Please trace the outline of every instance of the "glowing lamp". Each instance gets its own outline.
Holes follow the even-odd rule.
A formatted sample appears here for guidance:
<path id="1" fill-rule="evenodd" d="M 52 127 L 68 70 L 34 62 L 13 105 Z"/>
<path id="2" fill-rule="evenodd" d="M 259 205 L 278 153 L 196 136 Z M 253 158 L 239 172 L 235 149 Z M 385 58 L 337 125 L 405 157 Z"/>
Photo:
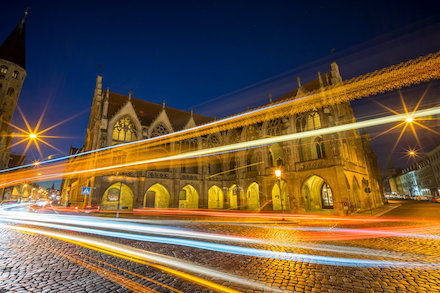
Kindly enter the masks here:
<path id="1" fill-rule="evenodd" d="M 33 133 L 30 133 L 29 136 L 31 139 L 36 139 L 37 138 L 37 134 Z"/>
<path id="2" fill-rule="evenodd" d="M 275 172 L 275 176 L 278 178 L 280 178 L 282 173 L 280 169 L 276 169 Z"/>
<path id="3" fill-rule="evenodd" d="M 408 123 L 414 122 L 413 121 L 413 117 L 408 117 L 404 120 Z"/>

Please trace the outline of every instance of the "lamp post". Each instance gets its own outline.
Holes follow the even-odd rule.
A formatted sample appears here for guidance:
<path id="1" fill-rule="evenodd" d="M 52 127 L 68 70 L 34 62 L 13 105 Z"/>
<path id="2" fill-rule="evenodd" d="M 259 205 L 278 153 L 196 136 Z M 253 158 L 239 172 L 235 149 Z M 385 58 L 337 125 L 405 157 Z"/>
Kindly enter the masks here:
<path id="1" fill-rule="evenodd" d="M 116 218 L 119 218 L 120 201 L 120 200 L 122 188 L 122 180 L 120 183 L 119 195 L 118 196 L 117 209 Z"/>
<path id="2" fill-rule="evenodd" d="M 278 180 L 278 184 L 280 193 L 280 197 L 282 213 L 282 218 L 283 222 L 285 220 L 284 215 L 284 209 L 282 196 L 281 181 L 281 177 L 282 173 L 280 169 L 276 169 L 275 172 L 275 176 L 276 176 Z"/>

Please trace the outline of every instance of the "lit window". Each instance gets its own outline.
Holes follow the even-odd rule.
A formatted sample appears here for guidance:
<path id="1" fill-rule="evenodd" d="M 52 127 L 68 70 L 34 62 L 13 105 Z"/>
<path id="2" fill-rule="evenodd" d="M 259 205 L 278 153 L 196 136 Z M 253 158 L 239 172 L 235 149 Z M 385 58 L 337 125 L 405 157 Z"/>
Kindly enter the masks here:
<path id="1" fill-rule="evenodd" d="M 19 72 L 18 71 L 14 71 L 12 75 L 13 78 L 17 79 L 19 74 Z"/>
<path id="2" fill-rule="evenodd" d="M 1 66 L 0 69 L 0 73 L 2 74 L 6 74 L 8 70 L 8 67 L 4 66 Z"/>
<path id="3" fill-rule="evenodd" d="M 115 125 L 113 129 L 112 140 L 113 140 L 112 144 L 116 144 L 120 143 L 133 141 L 137 139 L 136 129 L 134 125 L 128 117 L 123 117 L 125 118 L 120 119 Z"/>
<path id="4" fill-rule="evenodd" d="M 333 202 L 332 191 L 330 187 L 327 183 L 323 183 L 322 187 L 321 188 L 321 192 L 322 208 L 333 208 Z"/>

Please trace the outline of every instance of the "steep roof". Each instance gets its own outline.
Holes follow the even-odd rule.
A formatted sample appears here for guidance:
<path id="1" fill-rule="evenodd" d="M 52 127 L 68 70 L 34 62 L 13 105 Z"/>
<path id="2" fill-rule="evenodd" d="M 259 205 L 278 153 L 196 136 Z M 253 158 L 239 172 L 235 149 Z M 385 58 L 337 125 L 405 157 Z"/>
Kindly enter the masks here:
<path id="1" fill-rule="evenodd" d="M 312 80 L 301 86 L 301 87 L 304 92 L 309 92 L 320 89 L 319 78 L 318 76 L 318 78 Z M 296 97 L 297 94 L 299 89 L 297 87 L 296 89 L 283 95 L 276 99 L 274 101 L 278 101 L 290 99 Z M 331 85 L 331 72 L 327 72 L 321 76 L 323 87 Z"/>
<path id="2" fill-rule="evenodd" d="M 163 109 L 163 105 L 131 97 L 131 102 L 142 125 L 148 126 L 156 119 Z M 165 106 L 165 110 L 172 125 L 174 132 L 183 129 L 191 117 L 191 113 L 186 111 L 176 109 Z M 126 104 L 129 98 L 128 96 L 119 94 L 117 93 L 109 92 L 109 96 L 108 111 L 107 115 L 109 119 L 114 116 L 121 107 Z M 193 114 L 193 118 L 196 124 L 199 125 L 207 123 L 215 119 L 197 114 Z"/>
<path id="3" fill-rule="evenodd" d="M 11 33 L 5 40 L 0 47 L 0 59 L 6 60 L 11 62 L 25 69 L 25 19 L 24 17 Z"/>

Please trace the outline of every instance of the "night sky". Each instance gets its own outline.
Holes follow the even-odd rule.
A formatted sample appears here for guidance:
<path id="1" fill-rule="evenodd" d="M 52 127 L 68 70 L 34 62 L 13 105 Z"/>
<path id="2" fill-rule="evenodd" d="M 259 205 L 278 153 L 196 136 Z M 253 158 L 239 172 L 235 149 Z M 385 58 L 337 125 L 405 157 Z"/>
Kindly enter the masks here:
<path id="1" fill-rule="evenodd" d="M 26 21 L 27 47 L 27 75 L 18 104 L 33 126 L 48 102 L 48 109 L 42 124 L 43 128 L 82 112 L 80 116 L 50 131 L 51 135 L 67 136 L 68 138 L 48 140 L 55 146 L 67 153 L 70 145 L 78 147 L 83 145 L 97 74 L 103 75 L 103 87 L 125 95 L 131 90 L 135 97 L 159 103 L 165 100 L 167 106 L 188 110 L 192 108 L 200 114 L 220 117 L 240 112 L 268 102 L 268 92 L 277 97 L 297 87 L 296 76 L 301 76 L 303 83 L 329 70 L 331 61 L 338 62 L 343 80 L 440 49 L 440 5 L 434 1 L 428 2 L 418 1 L 406 6 L 400 1 L 366 1 L 361 6 L 355 1 L 337 4 L 333 1 L 209 1 L 2 1 L 0 13 L 0 42 L 5 39 L 22 17 L 27 6 L 31 9 Z M 375 99 L 397 110 L 402 108 L 396 92 L 352 103 L 358 120 L 387 112 L 370 101 Z M 398 132 L 373 140 L 373 146 L 384 168 L 389 145 L 397 138 Z M 405 148 L 415 143 L 409 132 L 392 157 L 396 166 L 404 166 L 408 161 L 402 154 Z M 438 104 L 440 82 L 433 82 L 421 108 Z M 410 105 L 414 104 L 428 84 L 406 89 L 402 92 Z M 421 132 L 425 152 L 440 140 L 439 136 Z M 34 148 L 28 152 L 28 160 L 41 159 Z M 43 146 L 43 156 L 62 154 Z M 17 111 L 13 120 L 18 126 L 25 127 Z M 430 124 L 439 132 L 439 122 Z M 383 129 L 367 129 L 374 134 Z M 20 147 L 12 149 L 16 153 L 20 153 Z"/>

